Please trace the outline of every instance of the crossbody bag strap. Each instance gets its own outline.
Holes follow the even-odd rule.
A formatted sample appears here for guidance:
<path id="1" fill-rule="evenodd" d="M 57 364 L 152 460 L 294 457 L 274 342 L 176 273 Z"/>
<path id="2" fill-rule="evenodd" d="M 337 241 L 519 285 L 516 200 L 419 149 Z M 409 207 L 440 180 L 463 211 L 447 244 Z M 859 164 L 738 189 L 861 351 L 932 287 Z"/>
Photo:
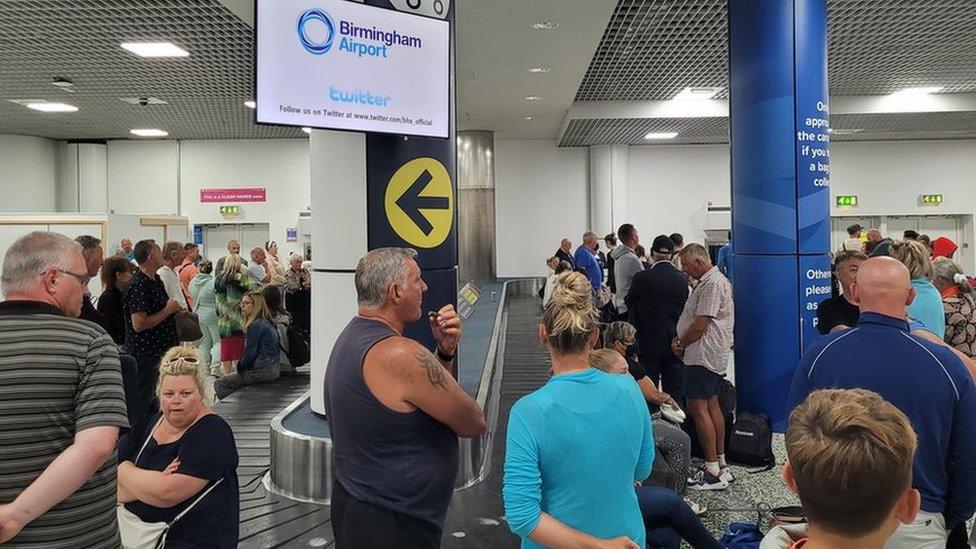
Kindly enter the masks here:
<path id="1" fill-rule="evenodd" d="M 200 501 L 222 482 L 225 478 L 221 478 L 202 493 L 188 506 L 173 519 L 166 526 L 154 547 L 154 549 L 160 549 L 165 547 L 166 539 L 169 531 L 175 523 L 183 517 Z"/>
<path id="2" fill-rule="evenodd" d="M 144 451 L 153 435 L 156 430 L 161 423 L 163 417 L 161 416 L 152 429 L 149 433 L 144 443 L 134 459 L 132 463 L 138 466 L 138 461 L 143 451 Z"/>

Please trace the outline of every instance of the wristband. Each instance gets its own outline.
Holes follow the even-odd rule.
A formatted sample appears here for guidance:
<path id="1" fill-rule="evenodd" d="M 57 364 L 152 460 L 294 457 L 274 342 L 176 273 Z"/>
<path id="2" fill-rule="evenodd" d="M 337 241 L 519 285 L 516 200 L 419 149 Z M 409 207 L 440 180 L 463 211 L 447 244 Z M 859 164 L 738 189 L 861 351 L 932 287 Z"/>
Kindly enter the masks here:
<path id="1" fill-rule="evenodd" d="M 439 359 L 445 362 L 450 362 L 454 360 L 456 356 L 456 353 L 451 355 L 446 354 L 439 346 L 436 349 L 436 354 Z"/>

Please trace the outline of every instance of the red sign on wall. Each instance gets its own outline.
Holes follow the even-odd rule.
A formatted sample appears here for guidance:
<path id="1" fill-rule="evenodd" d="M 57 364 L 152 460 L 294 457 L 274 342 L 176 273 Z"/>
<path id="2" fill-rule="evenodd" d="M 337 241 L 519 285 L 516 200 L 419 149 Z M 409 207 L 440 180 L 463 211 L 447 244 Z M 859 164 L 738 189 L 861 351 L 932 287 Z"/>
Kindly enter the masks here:
<path id="1" fill-rule="evenodd" d="M 200 203 L 206 203 L 247 202 L 266 202 L 266 188 L 215 188 L 213 189 L 200 189 Z"/>

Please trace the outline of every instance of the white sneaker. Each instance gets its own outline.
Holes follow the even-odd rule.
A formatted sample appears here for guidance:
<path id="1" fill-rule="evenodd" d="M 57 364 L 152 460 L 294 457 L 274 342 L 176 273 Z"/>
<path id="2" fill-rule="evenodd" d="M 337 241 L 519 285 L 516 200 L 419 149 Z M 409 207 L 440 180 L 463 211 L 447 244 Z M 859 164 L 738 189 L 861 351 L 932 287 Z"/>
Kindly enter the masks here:
<path id="1" fill-rule="evenodd" d="M 684 501 L 689 507 L 695 515 L 701 517 L 707 513 L 707 508 L 705 505 L 694 502 L 685 496 Z"/>
<path id="2" fill-rule="evenodd" d="M 719 478 L 729 484 L 735 481 L 735 479 L 731 473 L 730 467 L 726 466 L 721 468 L 721 473 Z"/>
<path id="3" fill-rule="evenodd" d="M 689 484 L 689 488 L 699 491 L 703 491 L 722 490 L 727 489 L 729 485 L 727 481 L 723 480 L 718 476 L 715 476 L 709 473 L 704 469 L 699 469 L 694 476 L 688 479 Z"/>

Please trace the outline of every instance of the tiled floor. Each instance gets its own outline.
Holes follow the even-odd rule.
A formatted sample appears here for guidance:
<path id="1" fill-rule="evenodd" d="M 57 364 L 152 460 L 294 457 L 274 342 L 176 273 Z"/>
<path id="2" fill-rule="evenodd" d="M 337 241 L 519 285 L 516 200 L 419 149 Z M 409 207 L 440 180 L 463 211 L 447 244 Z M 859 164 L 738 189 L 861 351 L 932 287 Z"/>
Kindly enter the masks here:
<path id="1" fill-rule="evenodd" d="M 779 474 L 786 457 L 784 439 L 783 435 L 773 434 L 773 448 L 777 463 L 771 470 L 755 474 L 748 473 L 757 469 L 732 465 L 732 473 L 736 480 L 724 491 L 697 492 L 689 489 L 690 498 L 694 501 L 705 504 L 708 508 L 708 512 L 701 521 L 719 538 L 726 524 L 735 521 L 759 523 L 764 527 L 767 519 L 762 511 L 786 505 L 799 505 L 799 499 L 788 490 Z M 694 461 L 693 466 L 699 466 L 702 462 Z"/>

